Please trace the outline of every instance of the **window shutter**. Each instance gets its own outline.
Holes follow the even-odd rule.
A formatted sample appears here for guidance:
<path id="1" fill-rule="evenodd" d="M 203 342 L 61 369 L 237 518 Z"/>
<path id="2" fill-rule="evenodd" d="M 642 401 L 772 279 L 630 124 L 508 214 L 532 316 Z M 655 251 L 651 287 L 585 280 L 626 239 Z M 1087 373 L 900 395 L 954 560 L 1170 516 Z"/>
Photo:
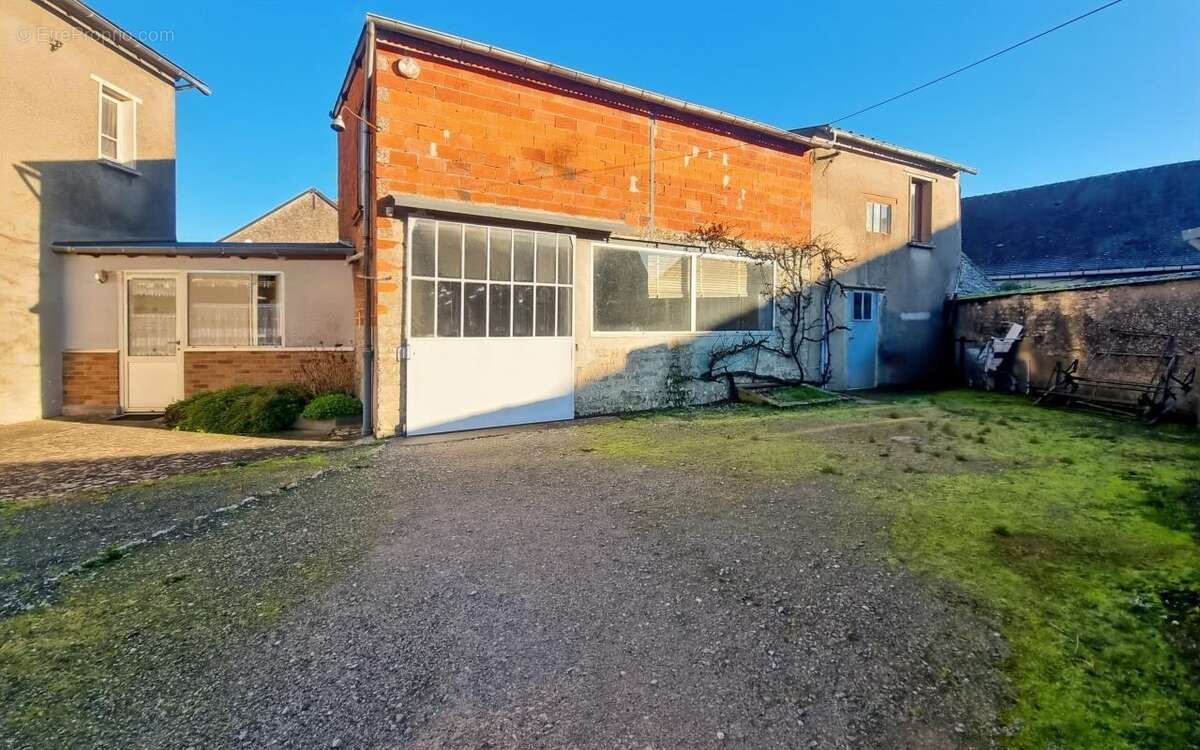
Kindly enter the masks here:
<path id="1" fill-rule="evenodd" d="M 698 269 L 697 297 L 722 297 L 729 298 L 749 296 L 748 285 L 748 263 L 737 261 L 701 258 Z"/>
<path id="2" fill-rule="evenodd" d="M 685 273 L 686 263 L 684 256 L 668 255 L 655 255 L 645 257 L 647 272 L 647 292 L 649 297 L 655 299 L 678 299 L 686 296 L 688 280 Z"/>

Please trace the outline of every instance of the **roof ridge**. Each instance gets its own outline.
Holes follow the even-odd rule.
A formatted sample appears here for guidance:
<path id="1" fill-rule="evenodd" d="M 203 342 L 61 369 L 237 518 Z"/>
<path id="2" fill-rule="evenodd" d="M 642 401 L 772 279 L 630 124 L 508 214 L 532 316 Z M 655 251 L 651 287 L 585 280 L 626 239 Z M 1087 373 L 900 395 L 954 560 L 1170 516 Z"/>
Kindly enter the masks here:
<path id="1" fill-rule="evenodd" d="M 235 229 L 218 238 L 217 242 L 225 242 L 230 237 L 248 228 L 306 195 L 313 194 L 319 197 L 336 210 L 338 206 L 337 202 L 331 199 L 316 187 L 308 187 L 278 204 Z"/>
<path id="2" fill-rule="evenodd" d="M 1188 160 L 1115 171 L 1028 186 L 964 197 L 963 202 L 976 199 L 1065 185 L 1101 178 L 1180 166 L 1193 164 L 1200 165 L 1200 159 L 1195 160 Z"/>

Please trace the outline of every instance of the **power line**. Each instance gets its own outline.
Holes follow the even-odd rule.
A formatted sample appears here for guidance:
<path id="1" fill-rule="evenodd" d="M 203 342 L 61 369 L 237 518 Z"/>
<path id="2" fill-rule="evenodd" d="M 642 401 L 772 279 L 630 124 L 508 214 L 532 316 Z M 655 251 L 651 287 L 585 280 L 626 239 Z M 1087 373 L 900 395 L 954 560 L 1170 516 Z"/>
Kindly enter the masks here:
<path id="1" fill-rule="evenodd" d="M 987 56 L 925 83 L 859 110 L 830 121 L 830 125 L 858 116 L 926 88 L 1018 48 L 1065 27 L 1102 11 L 1119 3 L 1124 0 L 1111 0 L 1110 2 L 1066 21 Z"/>

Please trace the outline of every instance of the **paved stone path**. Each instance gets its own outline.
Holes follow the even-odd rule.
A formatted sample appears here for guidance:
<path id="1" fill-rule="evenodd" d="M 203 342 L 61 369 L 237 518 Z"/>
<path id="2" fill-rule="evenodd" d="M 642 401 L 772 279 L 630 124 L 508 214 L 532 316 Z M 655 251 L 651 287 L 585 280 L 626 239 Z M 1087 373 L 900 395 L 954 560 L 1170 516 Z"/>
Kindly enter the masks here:
<path id="1" fill-rule="evenodd" d="M 64 420 L 40 420 L 0 426 L 0 501 L 23 497 L 56 496 L 80 490 L 108 488 L 246 461 L 311 452 L 316 448 L 329 447 L 330 442 L 218 435 L 174 431 L 146 425 L 83 422 Z"/>

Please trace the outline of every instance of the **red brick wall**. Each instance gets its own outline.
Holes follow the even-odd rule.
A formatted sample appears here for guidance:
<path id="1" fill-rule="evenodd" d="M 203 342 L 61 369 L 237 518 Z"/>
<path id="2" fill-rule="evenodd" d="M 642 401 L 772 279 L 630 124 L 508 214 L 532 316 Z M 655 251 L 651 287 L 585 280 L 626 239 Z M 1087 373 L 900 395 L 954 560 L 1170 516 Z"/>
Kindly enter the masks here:
<path id="1" fill-rule="evenodd" d="M 63 352 L 63 409 L 66 414 L 95 413 L 115 413 L 119 407 L 119 354 L 115 352 Z"/>
<path id="2" fill-rule="evenodd" d="M 344 359 L 344 366 L 349 373 L 354 359 L 354 352 L 331 352 L 290 350 L 272 351 L 203 351 L 188 351 L 184 353 L 184 394 L 186 398 L 198 392 L 217 390 L 237 385 L 264 385 L 293 383 L 300 381 L 300 367 L 306 360 L 335 357 Z"/>
<path id="3" fill-rule="evenodd" d="M 685 233 L 711 221 L 732 225 L 749 239 L 808 239 L 810 232 L 811 191 L 810 162 L 804 147 L 754 132 L 679 114 L 635 100 L 419 40 L 383 34 L 377 71 L 379 191 L 538 209 L 621 221 L 633 227 L 650 226 L 650 114 L 656 117 L 654 228 Z M 419 77 L 409 80 L 396 73 L 393 64 L 401 55 L 417 59 L 422 67 Z"/>

